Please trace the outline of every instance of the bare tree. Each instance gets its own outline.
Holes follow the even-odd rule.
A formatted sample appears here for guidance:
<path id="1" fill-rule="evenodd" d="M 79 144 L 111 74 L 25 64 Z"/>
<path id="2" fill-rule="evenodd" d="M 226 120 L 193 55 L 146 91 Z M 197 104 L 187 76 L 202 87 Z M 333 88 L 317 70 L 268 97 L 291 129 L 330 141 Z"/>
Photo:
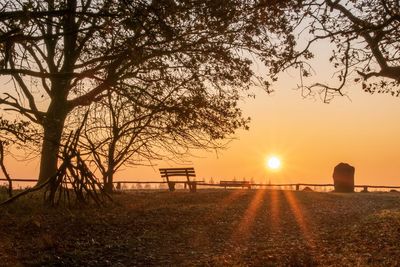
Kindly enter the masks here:
<path id="1" fill-rule="evenodd" d="M 11 198 L 13 188 L 12 183 L 12 179 L 10 175 L 7 170 L 4 160 L 6 151 L 8 146 L 14 146 L 21 147 L 34 146 L 36 139 L 37 141 L 38 134 L 29 122 L 16 120 L 10 121 L 0 116 L 0 168 L 8 182 L 8 193 Z"/>
<path id="2" fill-rule="evenodd" d="M 283 57 L 274 63 L 275 68 L 271 68 L 274 75 L 285 69 L 294 66 L 300 69 L 302 78 L 300 87 L 310 93 L 317 91 L 321 94 L 325 102 L 329 102 L 335 94 L 343 95 L 343 88 L 351 82 L 361 83 L 364 91 L 371 93 L 388 93 L 394 96 L 400 96 L 400 6 L 398 0 L 362 0 L 358 1 L 348 0 L 303 0 L 288 10 L 287 16 L 292 22 L 293 31 L 298 33 L 298 39 L 308 40 L 301 51 L 289 50 L 288 57 Z M 333 48 L 329 60 L 336 70 L 334 74 L 337 79 L 337 84 L 326 84 L 319 82 L 310 85 L 303 83 L 303 77 L 310 76 L 313 72 L 312 66 L 308 65 L 309 59 L 313 57 L 312 49 L 320 44 L 322 40 L 327 40 L 331 43 Z"/>
<path id="3" fill-rule="evenodd" d="M 179 83 L 183 80 L 169 80 L 164 77 L 187 78 L 192 75 L 195 82 L 201 84 L 205 95 L 212 91 L 220 93 L 242 91 L 249 87 L 256 78 L 251 68 L 250 56 L 259 57 L 267 61 L 275 55 L 270 50 L 271 38 L 282 37 L 282 51 L 291 46 L 291 38 L 286 39 L 286 21 L 282 15 L 281 8 L 291 1 L 249 1 L 227 0 L 212 1 L 164 0 L 151 1 L 141 0 L 126 1 L 104 0 L 28 0 L 14 1 L 0 0 L 0 40 L 2 53 L 0 75 L 11 76 L 15 84 L 15 91 L 5 93 L 0 99 L 0 104 L 9 108 L 37 124 L 43 129 L 39 184 L 57 172 L 58 155 L 66 119 L 72 111 L 99 101 L 107 95 L 107 90 L 117 90 L 122 86 L 133 92 L 144 89 L 143 84 L 151 84 L 163 93 L 165 83 Z"/>
<path id="4" fill-rule="evenodd" d="M 115 172 L 124 164 L 139 164 L 143 159 L 150 158 L 155 158 L 157 154 L 150 151 L 144 147 L 149 146 L 148 141 L 152 138 L 156 139 L 156 133 L 150 134 L 150 122 L 153 115 L 142 108 L 135 108 L 132 102 L 118 95 L 112 95 L 110 90 L 108 96 L 101 101 L 92 105 L 90 109 L 89 117 L 85 126 L 85 130 L 80 145 L 81 149 L 93 161 L 103 177 L 104 186 L 108 193 L 112 192 L 113 186 L 113 177 Z"/>
<path id="5" fill-rule="evenodd" d="M 89 118 L 85 129 L 84 140 L 81 145 L 83 149 L 91 154 L 93 160 L 103 176 L 105 187 L 108 192 L 112 192 L 113 174 L 124 164 L 134 165 L 149 164 L 155 159 L 176 158 L 187 154 L 191 148 L 212 149 L 222 148 L 224 144 L 221 140 L 232 134 L 234 130 L 240 127 L 247 127 L 248 120 L 241 116 L 241 111 L 236 106 L 235 102 L 238 97 L 237 92 L 225 92 L 221 91 L 217 93 L 206 92 L 202 85 L 195 80 L 193 76 L 189 76 L 181 83 L 168 87 L 170 77 L 165 81 L 159 81 L 159 83 L 164 82 L 164 90 L 160 91 L 151 83 L 147 84 L 145 90 L 140 90 L 133 98 L 133 93 L 121 94 L 126 91 L 122 89 L 113 94 L 110 90 L 106 98 L 92 106 Z"/>

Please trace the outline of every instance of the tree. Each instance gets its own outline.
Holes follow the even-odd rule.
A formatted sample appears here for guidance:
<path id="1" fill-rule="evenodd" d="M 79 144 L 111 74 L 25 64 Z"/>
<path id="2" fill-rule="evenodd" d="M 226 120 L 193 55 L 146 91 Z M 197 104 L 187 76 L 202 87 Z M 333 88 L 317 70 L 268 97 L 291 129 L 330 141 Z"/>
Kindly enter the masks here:
<path id="1" fill-rule="evenodd" d="M 8 182 L 8 193 L 11 198 L 12 196 L 12 179 L 8 172 L 4 162 L 6 147 L 10 145 L 15 145 L 18 147 L 24 146 L 25 147 L 29 144 L 34 144 L 37 137 L 37 132 L 32 128 L 30 123 L 26 121 L 17 121 L 19 120 L 10 121 L 0 116 L 0 166 L 1 170 L 6 178 Z"/>
<path id="2" fill-rule="evenodd" d="M 327 40 L 334 46 L 329 60 L 337 70 L 334 74 L 338 80 L 338 85 L 324 84 L 319 82 L 309 85 L 302 83 L 300 87 L 310 93 L 317 89 L 322 95 L 325 102 L 329 102 L 335 94 L 343 95 L 343 88 L 352 80 L 357 83 L 361 83 L 364 91 L 371 93 L 388 93 L 394 96 L 400 96 L 400 59 L 399 55 L 400 47 L 400 23 L 399 2 L 395 0 L 363 0 L 359 1 L 351 0 L 323 0 L 319 1 L 313 0 L 304 0 L 286 11 L 292 22 L 293 31 L 299 33 L 298 39 L 303 39 L 307 40 L 303 49 L 290 53 L 290 57 L 284 57 L 273 63 L 272 74 L 275 75 L 283 70 L 293 66 L 299 68 L 303 77 L 309 77 L 313 71 L 312 67 L 308 65 L 309 59 L 313 57 L 312 48 L 323 40 Z"/>
<path id="3" fill-rule="evenodd" d="M 146 90 L 139 91 L 134 96 L 132 92 L 124 94 L 125 90 L 121 89 L 117 92 L 110 91 L 105 99 L 92 105 L 85 128 L 84 140 L 81 146 L 92 155 L 92 158 L 102 175 L 107 192 L 112 192 L 113 174 L 123 165 L 132 165 L 149 164 L 156 159 L 173 158 L 183 156 L 192 148 L 202 149 L 219 148 L 224 146 L 219 140 L 227 137 L 234 129 L 247 123 L 241 116 L 241 111 L 236 107 L 235 102 L 238 96 L 233 94 L 211 93 L 205 94 L 201 87 L 190 81 L 192 77 L 180 84 L 171 86 L 164 84 L 164 91 L 159 91 L 157 87 L 150 83 L 146 86 Z"/>
<path id="4" fill-rule="evenodd" d="M 105 204 L 105 201 L 112 200 L 108 194 L 104 191 L 103 186 L 96 178 L 92 172 L 87 166 L 77 149 L 80 133 L 83 127 L 79 127 L 75 132 L 76 133 L 71 132 L 68 137 L 66 142 L 63 146 L 60 156 L 62 159 L 62 163 L 58 168 L 56 174 L 48 178 L 45 182 L 39 183 L 32 188 L 28 188 L 14 196 L 10 196 L 10 198 L 0 204 L 0 206 L 7 205 L 13 202 L 24 195 L 40 190 L 44 189 L 44 203 L 50 206 L 55 206 L 62 202 L 65 204 L 70 205 L 72 200 L 74 200 L 75 204 L 84 204 L 91 200 L 95 202 L 98 206 Z M 74 197 L 71 196 L 71 192 L 73 192 Z"/>
<path id="5" fill-rule="evenodd" d="M 0 167 L 3 173 L 7 180 L 8 184 L 8 188 L 7 190 L 9 197 L 12 197 L 13 186 L 12 185 L 12 180 L 5 166 L 4 161 L 4 143 L 1 139 L 0 144 Z"/>
<path id="6" fill-rule="evenodd" d="M 149 139 L 157 139 L 156 131 L 150 128 L 158 125 L 150 124 L 154 113 L 134 104 L 141 101 L 140 97 L 135 98 L 135 102 L 130 101 L 120 95 L 114 95 L 109 90 L 107 97 L 91 106 L 88 119 L 85 125 L 84 137 L 80 145 L 83 151 L 88 154 L 99 170 L 103 178 L 104 185 L 107 192 L 111 193 L 113 189 L 113 177 L 115 172 L 124 164 L 132 164 L 137 165 L 146 159 L 152 159 L 156 158 L 157 153 L 150 150 Z"/>
<path id="7" fill-rule="evenodd" d="M 251 68 L 251 56 L 262 58 L 267 61 L 274 56 L 271 52 L 271 38 L 280 37 L 282 41 L 281 51 L 288 49 L 292 43 L 291 39 L 286 37 L 286 21 L 281 10 L 289 1 L 248 1 L 230 0 L 206 1 L 136 0 L 132 1 L 98 0 L 40 0 L 10 1 L 0 0 L 0 40 L 2 53 L 0 75 L 11 76 L 16 85 L 14 93 L 6 93 L 0 100 L 0 104 L 11 109 L 40 126 L 43 131 L 39 184 L 57 172 L 57 158 L 67 117 L 78 108 L 87 106 L 102 99 L 109 90 L 119 90 L 122 86 L 132 92 L 145 90 L 145 85 L 150 84 L 162 92 L 173 85 L 188 80 L 197 85 L 194 89 L 206 94 L 212 92 L 232 96 L 235 103 L 239 100 L 237 92 L 243 91 L 257 80 Z M 235 125 L 233 129 L 245 125 Z"/>

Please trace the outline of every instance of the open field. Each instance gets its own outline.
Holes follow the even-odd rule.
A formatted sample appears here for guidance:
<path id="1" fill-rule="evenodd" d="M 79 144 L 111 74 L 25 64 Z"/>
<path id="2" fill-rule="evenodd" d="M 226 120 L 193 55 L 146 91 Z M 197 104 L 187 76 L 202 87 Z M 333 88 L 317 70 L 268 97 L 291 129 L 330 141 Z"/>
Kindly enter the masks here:
<path id="1" fill-rule="evenodd" d="M 8 207 L 0 209 L 0 266 L 195 266 L 274 266 L 278 265 L 303 266 L 325 265 L 338 266 L 400 266 L 400 193 L 363 193 L 346 194 L 266 190 L 199 190 L 199 193 L 147 191 L 115 195 L 115 202 L 105 209 L 91 208 L 72 210 L 62 208 L 47 210 L 39 206 L 40 199 L 36 197 L 27 197 Z"/>

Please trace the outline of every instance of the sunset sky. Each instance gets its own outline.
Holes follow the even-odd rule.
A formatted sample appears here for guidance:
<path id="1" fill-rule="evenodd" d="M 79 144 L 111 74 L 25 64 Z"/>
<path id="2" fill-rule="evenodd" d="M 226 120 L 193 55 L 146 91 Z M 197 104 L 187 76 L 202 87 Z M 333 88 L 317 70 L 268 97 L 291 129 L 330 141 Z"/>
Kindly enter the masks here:
<path id="1" fill-rule="evenodd" d="M 371 95 L 362 91 L 361 86 L 350 81 L 344 90 L 348 97 L 336 97 L 327 105 L 318 96 L 303 98 L 300 90 L 295 90 L 300 81 L 298 71 L 294 70 L 282 74 L 278 82 L 273 85 L 275 92 L 269 95 L 259 88 L 255 90 L 257 98 L 244 100 L 243 107 L 244 113 L 252 118 L 249 131 L 239 131 L 227 150 L 207 153 L 196 152 L 197 157 L 190 158 L 189 166 L 194 166 L 199 177 L 208 181 L 212 176 L 214 180 L 253 178 L 257 182 L 267 182 L 278 183 L 295 182 L 332 183 L 332 175 L 334 166 L 341 162 L 346 162 L 356 167 L 355 184 L 396 185 L 400 184 L 400 125 L 397 120 L 400 113 L 400 99 L 385 95 Z M 315 59 L 311 62 L 315 72 L 313 77 L 304 82 L 310 84 L 316 81 L 332 85 L 338 84 L 332 77 L 333 71 L 328 62 L 329 44 L 322 44 L 314 49 Z M 153 168 L 145 168 L 127 169 L 116 176 L 122 179 L 140 178 L 147 179 L 159 179 L 157 166 Z M 279 171 L 271 171 L 266 168 L 266 156 L 275 155 L 281 158 L 282 166 Z M 158 167 L 176 167 L 181 165 L 172 163 L 160 162 Z M 262 74 L 265 70 L 260 67 L 254 70 Z"/>
<path id="2" fill-rule="evenodd" d="M 385 95 L 372 95 L 362 92 L 360 85 L 354 85 L 350 82 L 346 89 L 349 97 L 337 97 L 329 104 L 324 104 L 318 97 L 304 99 L 296 86 L 299 82 L 298 72 L 294 71 L 282 74 L 277 83 L 273 85 L 275 92 L 269 95 L 260 88 L 255 88 L 256 98 L 243 100 L 242 105 L 245 114 L 252 118 L 249 131 L 239 131 L 227 150 L 215 152 L 194 151 L 195 157 L 189 157 L 186 165 L 168 162 L 156 162 L 156 167 L 126 167 L 116 175 L 116 180 L 161 180 L 158 171 L 158 167 L 194 166 L 198 177 L 207 181 L 213 176 L 214 180 L 253 178 L 256 182 L 270 182 L 274 183 L 301 182 L 332 183 L 333 166 L 341 162 L 346 162 L 356 167 L 356 184 L 396 185 L 400 184 L 400 125 L 397 120 L 400 113 L 400 99 Z M 11 158 L 6 158 L 12 177 L 27 178 L 36 178 L 39 170 L 38 159 L 25 162 L 18 162 Z M 325 56 L 319 56 L 313 62 L 316 73 L 310 83 L 315 79 L 321 82 L 328 82 L 335 84 Z M 279 171 L 272 172 L 266 168 L 266 157 L 270 155 L 275 155 L 281 158 L 282 166 Z M 319 55 L 324 55 L 326 51 L 323 47 L 315 51 Z M 255 70 L 261 73 L 266 70 L 260 69 Z"/>
<path id="3" fill-rule="evenodd" d="M 332 181 L 333 167 L 340 162 L 346 162 L 356 167 L 356 184 L 399 184 L 400 179 L 400 126 L 396 119 L 400 111 L 399 99 L 385 95 L 369 95 L 356 88 L 349 94 L 351 101 L 347 98 L 336 98 L 329 104 L 324 104 L 318 99 L 302 99 L 300 92 L 282 85 L 273 95 L 267 95 L 260 91 L 255 100 L 248 100 L 244 106 L 246 113 L 252 117 L 252 123 L 249 131 L 240 131 L 237 135 L 237 140 L 232 141 L 227 150 L 216 153 L 197 153 L 200 157 L 191 159 L 199 177 L 219 179 L 250 178 L 260 182 L 309 182 L 323 183 Z M 127 170 L 118 176 L 122 177 L 135 177 L 135 172 L 143 173 L 143 177 L 158 178 L 157 169 L 145 168 Z M 271 172 L 265 166 L 265 158 L 269 155 L 278 155 L 282 161 L 282 167 L 279 171 Z M 177 166 L 166 162 L 163 166 Z"/>

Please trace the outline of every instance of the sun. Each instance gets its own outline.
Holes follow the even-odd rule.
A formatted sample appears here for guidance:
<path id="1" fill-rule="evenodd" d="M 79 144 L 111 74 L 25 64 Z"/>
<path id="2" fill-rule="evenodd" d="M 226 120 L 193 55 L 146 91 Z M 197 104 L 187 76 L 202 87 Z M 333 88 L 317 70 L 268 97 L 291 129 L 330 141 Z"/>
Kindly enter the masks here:
<path id="1" fill-rule="evenodd" d="M 271 170 L 276 170 L 280 168 L 281 166 L 281 161 L 278 157 L 274 156 L 272 156 L 267 159 L 267 164 L 268 168 L 273 169 Z"/>

